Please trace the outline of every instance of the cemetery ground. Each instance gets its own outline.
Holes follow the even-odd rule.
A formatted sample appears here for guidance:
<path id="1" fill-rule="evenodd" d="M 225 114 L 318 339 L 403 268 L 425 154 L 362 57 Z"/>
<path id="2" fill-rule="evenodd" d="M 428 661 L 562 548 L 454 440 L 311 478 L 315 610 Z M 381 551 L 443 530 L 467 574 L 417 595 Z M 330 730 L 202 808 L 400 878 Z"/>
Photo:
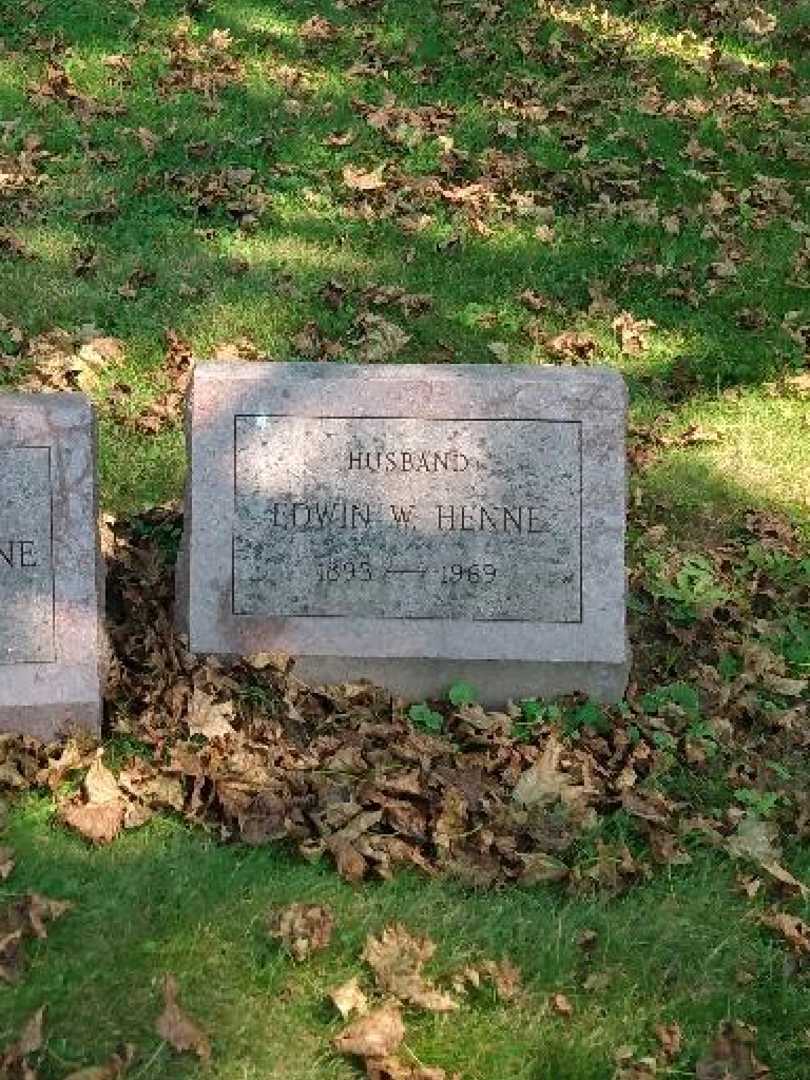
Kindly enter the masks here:
<path id="1" fill-rule="evenodd" d="M 807 722 L 810 448 L 808 150 L 810 10 L 807 3 L 521 2 L 202 0 L 0 0 L 0 386 L 85 390 L 99 407 L 112 662 L 103 763 L 88 744 L 51 747 L 0 737 L 0 779 L 7 805 L 0 873 L 0 1062 L 9 1075 L 60 1079 L 85 1066 L 105 1065 L 85 1076 L 348 1077 L 363 1074 L 362 1056 L 340 1054 L 332 1041 L 345 1026 L 328 993 L 356 975 L 371 1005 L 400 1000 L 406 1029 L 401 1046 L 393 1011 L 371 1015 L 391 1061 L 367 1064 L 369 1076 L 494 1078 L 733 1077 L 801 1078 L 810 1072 Z M 484 713 L 464 685 L 447 701 L 399 711 L 358 687 L 321 696 L 297 687 L 275 657 L 224 667 L 186 655 L 171 628 L 172 575 L 184 465 L 181 408 L 192 356 L 369 362 L 608 363 L 625 373 L 631 394 L 630 599 L 635 665 L 626 702 L 609 710 L 584 701 Z M 268 913 L 295 903 L 330 909 L 306 911 L 279 939 L 268 932 Z M 176 977 L 183 1014 L 162 1015 L 164 973 Z M 12 1045 L 44 1005 L 43 1031 Z M 431 952 L 391 924 L 437 943 Z"/>

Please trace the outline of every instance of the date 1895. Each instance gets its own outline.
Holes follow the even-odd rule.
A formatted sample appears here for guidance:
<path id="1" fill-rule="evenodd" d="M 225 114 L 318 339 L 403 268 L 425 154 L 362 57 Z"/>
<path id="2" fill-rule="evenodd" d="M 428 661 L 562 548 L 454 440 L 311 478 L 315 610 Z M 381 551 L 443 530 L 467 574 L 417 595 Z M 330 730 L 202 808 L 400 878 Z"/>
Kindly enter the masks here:
<path id="1" fill-rule="evenodd" d="M 495 582 L 498 572 L 497 567 L 492 563 L 466 564 L 458 563 L 419 567 L 401 566 L 375 567 L 368 561 L 330 561 L 317 562 L 318 584 L 337 584 L 366 583 L 385 578 L 407 577 L 412 576 L 423 579 L 428 576 L 436 575 L 441 585 L 449 586 L 465 584 L 474 585 L 486 585 Z"/>

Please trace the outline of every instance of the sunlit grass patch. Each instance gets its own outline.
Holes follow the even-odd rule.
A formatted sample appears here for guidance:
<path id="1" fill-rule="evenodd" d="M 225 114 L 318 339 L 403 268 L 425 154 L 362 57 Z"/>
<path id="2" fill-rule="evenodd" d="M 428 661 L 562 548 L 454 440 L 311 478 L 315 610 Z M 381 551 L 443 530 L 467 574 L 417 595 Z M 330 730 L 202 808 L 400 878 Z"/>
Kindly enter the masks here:
<path id="1" fill-rule="evenodd" d="M 224 847 L 169 820 L 160 820 L 97 852 L 49 825 L 50 803 L 32 798 L 13 815 L 10 834 L 20 860 L 14 886 L 73 901 L 75 907 L 32 949 L 28 976 L 0 1016 L 0 1044 L 5 1044 L 32 1010 L 46 1000 L 48 1041 L 40 1073 L 47 1080 L 109 1056 L 119 1040 L 132 1041 L 139 1047 L 135 1074 L 144 1078 L 199 1075 L 191 1060 L 177 1057 L 155 1034 L 163 971 L 178 976 L 183 1003 L 213 1039 L 214 1057 L 207 1076 L 246 1080 L 271 1075 L 296 1080 L 358 1075 L 329 1045 L 341 1022 L 326 998 L 330 989 L 357 973 L 368 986 L 367 970 L 358 958 L 366 936 L 395 919 L 431 937 L 440 947 L 430 969 L 439 979 L 486 957 L 512 959 L 522 971 L 527 993 L 515 1003 L 499 1003 L 487 989 L 475 993 L 453 1014 L 435 1017 L 408 1010 L 406 1046 L 417 1059 L 478 1080 L 499 1076 L 515 1080 L 601 1080 L 611 1072 L 615 1050 L 630 1044 L 640 1054 L 656 1052 L 655 1025 L 678 1022 L 684 1032 L 683 1068 L 701 1056 L 717 1023 L 731 1012 L 759 1025 L 758 1052 L 778 1074 L 798 1075 L 804 1049 L 790 1034 L 801 1027 L 802 991 L 782 971 L 782 951 L 745 912 L 745 902 L 733 891 L 730 867 L 708 856 L 617 901 L 569 899 L 546 888 L 476 895 L 455 885 L 404 876 L 394 882 L 351 889 L 320 866 L 310 866 L 273 850 Z M 265 933 L 267 910 L 294 901 L 329 904 L 337 917 L 334 941 L 327 951 L 296 966 Z M 573 1017 L 561 1018 L 548 1005 L 551 994 L 563 992 L 573 1004 Z M 586 929 L 595 933 L 595 947 L 583 951 L 576 939 Z"/>

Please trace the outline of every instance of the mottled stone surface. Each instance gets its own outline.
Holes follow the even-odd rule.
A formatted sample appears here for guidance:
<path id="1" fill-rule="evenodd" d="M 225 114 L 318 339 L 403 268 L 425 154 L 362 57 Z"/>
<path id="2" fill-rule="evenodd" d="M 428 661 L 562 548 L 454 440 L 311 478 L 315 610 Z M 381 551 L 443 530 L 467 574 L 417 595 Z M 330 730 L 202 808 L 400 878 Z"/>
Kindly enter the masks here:
<path id="1" fill-rule="evenodd" d="M 580 546 L 580 425 L 545 421 L 252 417 L 236 417 L 235 450 L 234 612 L 255 615 L 504 620 L 520 617 L 552 622 L 579 622 L 581 615 Z"/>
<path id="2" fill-rule="evenodd" d="M 55 661 L 54 595 L 51 451 L 49 447 L 20 447 L 0 451 L 0 664 L 40 662 Z"/>
<path id="3" fill-rule="evenodd" d="M 187 414 L 190 466 L 184 551 L 179 572 L 179 614 L 194 651 L 239 654 L 280 650 L 298 657 L 300 673 L 313 681 L 368 676 L 411 698 L 438 694 L 459 677 L 478 683 L 484 701 L 503 702 L 508 696 L 547 695 L 579 689 L 605 700 L 622 695 L 627 675 L 624 548 L 625 496 L 624 443 L 626 396 L 622 378 L 608 370 L 478 366 L 379 368 L 301 364 L 206 364 L 196 370 Z"/>
<path id="4" fill-rule="evenodd" d="M 73 394 L 0 394 L 0 730 L 25 732 L 46 738 L 77 728 L 100 731 L 104 648 L 100 626 L 103 586 L 97 539 L 94 414 L 84 396 Z"/>

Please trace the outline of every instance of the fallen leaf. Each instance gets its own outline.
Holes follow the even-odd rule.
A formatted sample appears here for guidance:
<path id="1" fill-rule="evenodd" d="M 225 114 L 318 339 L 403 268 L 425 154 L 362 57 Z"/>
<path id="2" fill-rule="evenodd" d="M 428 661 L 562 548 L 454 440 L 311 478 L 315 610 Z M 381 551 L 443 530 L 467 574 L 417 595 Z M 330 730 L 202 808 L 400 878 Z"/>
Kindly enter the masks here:
<path id="1" fill-rule="evenodd" d="M 108 1062 L 102 1065 L 84 1068 L 70 1073 L 64 1080 L 113 1080 L 117 1077 L 124 1075 L 134 1059 L 135 1055 L 135 1048 L 130 1044 L 125 1044 L 120 1050 L 112 1055 Z"/>
<path id="2" fill-rule="evenodd" d="M 557 857 L 543 852 L 535 852 L 519 856 L 523 862 L 523 869 L 518 880 L 521 885 L 530 886 L 542 883 L 557 882 L 565 880 L 570 872 L 568 866 Z"/>
<path id="3" fill-rule="evenodd" d="M 665 1024 L 658 1024 L 655 1029 L 656 1036 L 660 1045 L 662 1053 L 668 1061 L 674 1061 L 680 1054 L 682 1047 L 682 1033 L 680 1027 L 677 1023 Z"/>
<path id="4" fill-rule="evenodd" d="M 211 696 L 199 688 L 195 688 L 192 698 L 188 723 L 190 735 L 200 735 L 209 740 L 225 738 L 235 733 L 231 722 L 234 716 L 234 706 L 232 701 L 216 703 Z"/>
<path id="5" fill-rule="evenodd" d="M 211 1048 L 209 1038 L 194 1021 L 182 1010 L 177 1001 L 178 985 L 174 976 L 168 973 L 164 977 L 164 993 L 165 1005 L 164 1010 L 156 1022 L 157 1034 L 179 1052 L 189 1051 L 194 1053 L 205 1063 L 209 1062 L 211 1057 Z"/>
<path id="6" fill-rule="evenodd" d="M 426 1066 L 413 1062 L 405 1062 L 396 1057 L 388 1056 L 383 1058 L 367 1058 L 365 1062 L 367 1080 L 448 1080 L 445 1070 L 437 1067 Z M 456 1073 L 449 1080 L 461 1080 Z"/>
<path id="7" fill-rule="evenodd" d="M 353 1022 L 336 1037 L 333 1044 L 338 1052 L 363 1058 L 384 1058 L 396 1052 L 404 1037 L 405 1030 L 400 1011 L 397 1006 L 388 1004 L 379 1008 Z"/>
<path id="8" fill-rule="evenodd" d="M 365 313 L 357 317 L 355 328 L 359 331 L 358 358 L 364 363 L 383 363 L 398 355 L 412 338 L 397 325 L 374 313 Z"/>
<path id="9" fill-rule="evenodd" d="M 754 1047 L 757 1030 L 736 1021 L 725 1021 L 720 1024 L 718 1033 L 707 1056 L 697 1063 L 695 1073 L 697 1080 L 759 1080 L 770 1074 L 770 1069 L 755 1058 Z"/>
<path id="10" fill-rule="evenodd" d="M 573 1016 L 574 1008 L 568 997 L 562 993 L 558 992 L 553 994 L 549 1000 L 550 1007 L 557 1014 L 566 1018 Z"/>
<path id="11" fill-rule="evenodd" d="M 810 956 L 810 926 L 798 917 L 785 912 L 772 912 L 760 915 L 760 922 L 781 934 L 793 951 L 800 955 Z"/>
<path id="12" fill-rule="evenodd" d="M 294 903 L 271 914 L 268 921 L 270 935 L 282 941 L 288 952 L 299 962 L 306 960 L 314 953 L 325 949 L 330 942 L 334 926 L 334 917 L 330 909 L 324 906 L 299 903 Z"/>
<path id="13" fill-rule="evenodd" d="M 9 933 L 0 932 L 0 979 L 9 984 L 13 985 L 19 982 L 24 966 L 23 935 L 21 930 L 16 930 Z"/>
<path id="14" fill-rule="evenodd" d="M 597 351 L 597 343 L 593 336 L 585 332 L 571 331 L 565 331 L 545 341 L 545 346 L 550 355 L 555 359 L 562 362 L 575 364 L 588 363 L 593 359 Z"/>
<path id="15" fill-rule="evenodd" d="M 494 341 L 487 344 L 487 348 L 498 361 L 504 363 L 508 363 L 510 359 L 510 348 L 509 344 L 505 342 Z"/>
<path id="16" fill-rule="evenodd" d="M 384 166 L 380 166 L 376 169 L 371 171 L 361 169 L 348 165 L 343 168 L 343 179 L 346 186 L 353 190 L 360 191 L 372 191 L 382 189 L 387 185 L 383 176 Z"/>
<path id="17" fill-rule="evenodd" d="M 361 957 L 371 967 L 380 990 L 395 996 L 404 1002 L 433 1012 L 448 1012 L 458 1008 L 458 1003 L 449 995 L 438 990 L 422 974 L 423 965 L 435 954 L 435 944 L 425 937 L 415 937 L 402 924 L 395 924 L 385 928 L 379 937 L 369 934 Z"/>
<path id="18" fill-rule="evenodd" d="M 655 328 L 655 323 L 650 320 L 637 320 L 630 312 L 623 311 L 613 319 L 612 327 L 619 343 L 622 352 L 628 355 L 638 355 L 646 351 L 648 347 L 648 337 L 649 331 Z"/>
<path id="19" fill-rule="evenodd" d="M 550 735 L 540 759 L 519 777 L 512 793 L 513 800 L 519 805 L 527 808 L 538 807 L 549 807 L 560 801 L 569 806 L 585 803 L 590 793 L 586 786 L 574 784 L 568 774 L 560 769 L 559 765 L 565 748 L 556 736 Z"/>
<path id="20" fill-rule="evenodd" d="M 15 857 L 13 849 L 7 846 L 0 846 L 0 881 L 6 881 L 13 871 L 15 866 Z"/>
<path id="21" fill-rule="evenodd" d="M 778 859 L 780 853 L 778 847 L 778 826 L 752 814 L 746 814 L 739 823 L 735 832 L 726 843 L 726 848 L 733 857 L 746 858 L 761 864 L 768 860 Z"/>
<path id="22" fill-rule="evenodd" d="M 103 765 L 100 751 L 84 779 L 83 790 L 84 799 L 80 797 L 62 805 L 59 816 L 67 825 L 95 844 L 109 843 L 117 836 L 124 824 L 128 800 L 124 797 L 112 772 Z"/>
<path id="23" fill-rule="evenodd" d="M 365 1015 L 368 1011 L 368 1002 L 366 996 L 360 988 L 358 978 L 355 976 L 340 986 L 330 991 L 330 997 L 345 1021 L 354 1012 L 361 1016 Z"/>
<path id="24" fill-rule="evenodd" d="M 27 1065 L 25 1060 L 28 1055 L 35 1053 L 42 1048 L 43 1040 L 43 1031 L 44 1007 L 40 1007 L 28 1020 L 24 1026 L 18 1040 L 7 1047 L 0 1058 L 0 1076 L 10 1076 L 16 1075 L 11 1070 L 19 1070 L 22 1065 L 21 1075 L 22 1080 L 35 1080 L 35 1075 Z"/>

